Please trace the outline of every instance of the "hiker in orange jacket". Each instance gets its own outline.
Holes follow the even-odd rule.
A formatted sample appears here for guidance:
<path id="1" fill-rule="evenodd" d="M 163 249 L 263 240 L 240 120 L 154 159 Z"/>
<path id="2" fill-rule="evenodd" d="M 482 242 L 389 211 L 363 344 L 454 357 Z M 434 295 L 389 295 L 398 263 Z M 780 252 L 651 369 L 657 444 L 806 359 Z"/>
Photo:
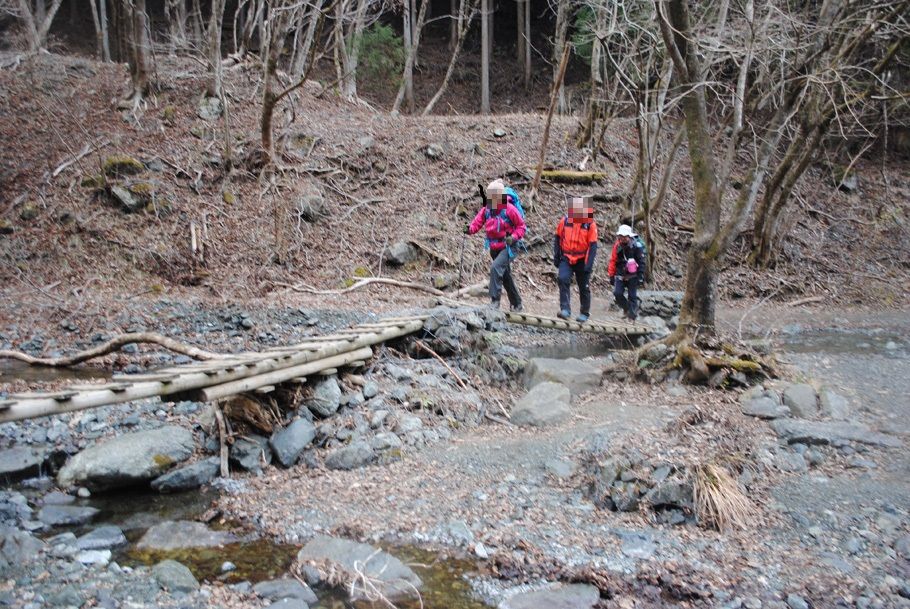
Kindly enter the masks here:
<path id="1" fill-rule="evenodd" d="M 580 300 L 580 314 L 577 318 L 577 322 L 585 322 L 589 319 L 591 302 L 590 279 L 598 247 L 598 234 L 591 201 L 589 197 L 572 197 L 569 202 L 568 213 L 557 223 L 554 240 L 554 264 L 558 269 L 558 276 L 560 307 L 558 317 L 567 319 L 571 316 L 570 289 L 573 274 L 578 285 Z"/>

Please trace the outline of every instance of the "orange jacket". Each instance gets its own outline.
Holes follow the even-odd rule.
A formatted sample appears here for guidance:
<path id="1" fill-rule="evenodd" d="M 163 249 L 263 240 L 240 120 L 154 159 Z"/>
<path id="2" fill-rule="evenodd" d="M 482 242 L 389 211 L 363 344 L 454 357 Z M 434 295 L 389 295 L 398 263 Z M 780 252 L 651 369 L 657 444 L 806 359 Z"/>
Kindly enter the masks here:
<path id="1" fill-rule="evenodd" d="M 559 241 L 559 247 L 563 256 L 567 258 L 570 264 L 574 264 L 583 259 L 587 261 L 591 244 L 597 244 L 598 236 L 596 223 L 592 217 L 586 221 L 574 220 L 565 215 L 556 226 L 556 235 Z"/>

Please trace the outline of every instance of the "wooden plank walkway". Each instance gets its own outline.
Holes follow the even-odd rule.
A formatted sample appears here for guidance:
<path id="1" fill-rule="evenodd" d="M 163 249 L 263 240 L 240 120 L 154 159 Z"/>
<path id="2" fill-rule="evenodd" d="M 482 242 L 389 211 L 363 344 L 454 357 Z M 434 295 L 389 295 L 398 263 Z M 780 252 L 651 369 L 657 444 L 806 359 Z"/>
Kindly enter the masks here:
<path id="1" fill-rule="evenodd" d="M 267 393 L 280 383 L 303 382 L 308 375 L 328 373 L 342 367 L 361 365 L 373 355 L 372 346 L 420 331 L 429 314 L 384 319 L 357 325 L 331 334 L 312 337 L 296 344 L 270 348 L 262 351 L 230 354 L 221 359 L 195 362 L 132 375 L 118 374 L 109 382 L 95 384 L 82 382 L 54 392 L 15 393 L 0 401 L 0 423 L 69 412 L 158 396 L 203 401 L 215 400 L 239 393 L 252 392 Z M 556 330 L 606 335 L 639 336 L 652 332 L 648 326 L 619 320 L 593 320 L 583 323 L 527 313 L 506 312 L 505 320 L 510 323 Z"/>

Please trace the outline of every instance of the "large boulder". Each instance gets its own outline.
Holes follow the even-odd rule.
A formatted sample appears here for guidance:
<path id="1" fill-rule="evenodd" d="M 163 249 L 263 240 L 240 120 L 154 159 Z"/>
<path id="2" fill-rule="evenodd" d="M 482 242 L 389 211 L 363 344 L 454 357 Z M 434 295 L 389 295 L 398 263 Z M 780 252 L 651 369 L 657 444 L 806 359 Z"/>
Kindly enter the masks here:
<path id="1" fill-rule="evenodd" d="M 330 376 L 325 379 L 317 383 L 314 389 L 312 397 L 306 402 L 306 406 L 316 415 L 324 418 L 332 416 L 339 409 L 342 393 L 335 376 Z"/>
<path id="2" fill-rule="evenodd" d="M 275 457 L 282 466 L 290 467 L 296 463 L 300 453 L 314 440 L 316 433 L 314 425 L 306 419 L 299 418 L 284 428 L 277 431 L 273 434 L 269 442 Z"/>
<path id="3" fill-rule="evenodd" d="M 788 386 L 783 393 L 783 403 L 790 408 L 791 413 L 795 416 L 806 419 L 812 419 L 818 416 L 819 411 L 816 391 L 811 385 L 801 383 Z"/>
<path id="4" fill-rule="evenodd" d="M 867 426 L 859 423 L 836 421 L 810 421 L 795 419 L 777 419 L 771 423 L 772 427 L 779 436 L 790 443 L 817 444 L 829 444 L 853 442 L 886 447 L 900 447 L 901 443 L 898 438 L 873 431 Z"/>
<path id="5" fill-rule="evenodd" d="M 358 571 L 374 581 L 382 594 L 391 601 L 416 595 L 416 590 L 422 586 L 422 581 L 412 570 L 392 555 L 372 546 L 344 539 L 319 535 L 306 544 L 298 554 L 298 561 L 304 564 L 309 561 L 335 563 L 348 572 Z M 363 591 L 354 589 L 351 601 L 363 600 Z"/>
<path id="6" fill-rule="evenodd" d="M 46 460 L 46 451 L 32 447 L 19 446 L 0 451 L 0 482 L 14 482 L 27 477 L 34 476 L 39 474 Z"/>
<path id="7" fill-rule="evenodd" d="M 518 593 L 505 600 L 499 605 L 499 609 L 592 609 L 600 600 L 599 590 L 594 586 L 586 584 L 558 584 L 552 588 Z"/>
<path id="8" fill-rule="evenodd" d="M 551 382 L 543 382 L 535 385 L 525 396 L 520 399 L 513 410 L 511 420 L 514 423 L 519 425 L 544 426 L 561 422 L 568 419 L 571 415 L 570 405 L 571 395 L 569 389 L 563 384 Z"/>
<path id="9" fill-rule="evenodd" d="M 150 485 L 154 490 L 164 493 L 176 492 L 194 489 L 210 482 L 220 474 L 220 460 L 216 457 L 211 457 L 173 470 L 153 480 Z"/>
<path id="10" fill-rule="evenodd" d="M 566 386 L 574 397 L 586 391 L 597 389 L 601 383 L 603 372 L 602 368 L 593 364 L 573 358 L 566 359 L 532 358 L 526 368 L 525 387 L 529 389 L 542 382 L 551 382 L 560 383 Z"/>
<path id="11" fill-rule="evenodd" d="M 127 540 L 121 529 L 113 525 L 103 525 L 83 535 L 77 539 L 74 545 L 78 550 L 102 550 L 125 545 Z"/>
<path id="12" fill-rule="evenodd" d="M 239 538 L 228 532 L 211 530 L 202 523 L 190 521 L 166 521 L 150 527 L 137 543 L 136 548 L 141 550 L 168 551 L 188 548 L 215 547 L 239 541 Z"/>
<path id="13" fill-rule="evenodd" d="M 157 429 L 124 434 L 99 443 L 78 453 L 67 462 L 58 474 L 58 482 L 61 487 L 84 486 L 92 490 L 102 490 L 145 483 L 159 476 L 177 464 L 189 458 L 194 448 L 193 434 L 188 430 L 177 426 L 165 426 Z"/>

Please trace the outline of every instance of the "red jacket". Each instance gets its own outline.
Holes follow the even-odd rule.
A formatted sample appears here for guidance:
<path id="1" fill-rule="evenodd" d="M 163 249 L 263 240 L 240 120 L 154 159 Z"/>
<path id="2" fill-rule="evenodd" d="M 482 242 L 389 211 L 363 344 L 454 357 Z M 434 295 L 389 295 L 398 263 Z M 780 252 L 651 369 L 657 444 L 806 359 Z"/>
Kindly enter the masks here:
<path id="1" fill-rule="evenodd" d="M 481 208 L 469 226 L 469 233 L 473 234 L 483 228 L 489 241 L 491 251 L 499 251 L 506 248 L 505 237 L 510 235 L 516 240 L 520 240 L 526 232 L 526 225 L 521 215 L 512 204 L 505 203 L 498 206 L 495 211 L 488 211 L 486 206 Z M 501 214 L 504 208 L 506 217 Z"/>
<path id="2" fill-rule="evenodd" d="M 643 248 L 636 241 L 632 241 L 625 248 L 621 247 L 618 238 L 613 245 L 608 266 L 608 274 L 610 278 L 618 275 L 623 278 L 627 276 L 625 267 L 628 260 L 634 258 L 638 267 L 636 274 L 640 282 L 643 280 L 645 271 L 645 257 Z"/>

